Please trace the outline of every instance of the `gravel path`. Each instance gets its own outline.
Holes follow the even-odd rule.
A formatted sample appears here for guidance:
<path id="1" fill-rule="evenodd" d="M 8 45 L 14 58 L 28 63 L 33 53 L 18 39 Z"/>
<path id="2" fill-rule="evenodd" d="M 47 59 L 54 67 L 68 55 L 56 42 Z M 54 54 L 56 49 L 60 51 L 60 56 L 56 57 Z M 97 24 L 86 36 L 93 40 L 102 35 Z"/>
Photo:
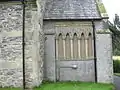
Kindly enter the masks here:
<path id="1" fill-rule="evenodd" d="M 120 90 L 120 77 L 116 76 L 114 76 L 114 82 L 116 89 L 116 90 Z"/>

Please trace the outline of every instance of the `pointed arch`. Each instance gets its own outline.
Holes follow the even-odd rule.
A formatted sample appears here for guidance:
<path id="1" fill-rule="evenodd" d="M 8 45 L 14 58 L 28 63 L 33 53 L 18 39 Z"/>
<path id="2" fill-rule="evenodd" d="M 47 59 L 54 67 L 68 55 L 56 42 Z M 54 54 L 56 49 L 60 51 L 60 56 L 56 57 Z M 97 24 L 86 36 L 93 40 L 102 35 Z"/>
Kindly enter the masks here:
<path id="1" fill-rule="evenodd" d="M 90 32 L 88 35 L 88 57 L 93 57 L 93 43 L 92 34 Z"/>
<path id="2" fill-rule="evenodd" d="M 78 54 L 78 40 L 77 35 L 78 34 L 74 33 L 73 38 L 73 57 L 74 59 L 78 59 L 79 55 Z"/>
<path id="3" fill-rule="evenodd" d="M 85 41 L 85 37 L 84 33 L 81 34 L 80 47 L 81 57 L 82 59 L 86 57 L 86 52 Z"/>
<path id="4" fill-rule="evenodd" d="M 69 33 L 66 34 L 65 43 L 65 56 L 67 60 L 71 58 L 71 46 L 70 37 Z"/>
<path id="5" fill-rule="evenodd" d="M 63 47 L 63 36 L 61 32 L 58 37 L 58 59 L 63 59 L 64 57 L 63 50 L 64 52 Z"/>

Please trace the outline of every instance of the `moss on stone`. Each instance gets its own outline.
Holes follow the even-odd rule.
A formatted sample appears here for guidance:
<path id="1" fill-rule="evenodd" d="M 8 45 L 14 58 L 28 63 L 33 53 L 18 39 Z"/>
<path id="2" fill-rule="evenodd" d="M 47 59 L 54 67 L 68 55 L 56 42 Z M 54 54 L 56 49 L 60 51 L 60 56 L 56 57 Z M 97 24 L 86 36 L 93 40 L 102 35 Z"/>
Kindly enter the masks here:
<path id="1" fill-rule="evenodd" d="M 36 0 L 31 0 L 27 1 L 28 5 L 29 3 L 32 4 L 36 4 Z"/>
<path id="2" fill-rule="evenodd" d="M 103 3 L 99 3 L 98 1 L 97 5 L 98 3 L 98 6 L 100 13 L 107 13 Z"/>
<path id="3" fill-rule="evenodd" d="M 6 2 L 0 2 L 0 4 L 15 5 L 22 5 L 22 2 L 20 1 L 8 1 Z M 26 3 L 27 6 L 29 6 L 29 5 L 33 7 L 34 8 L 36 8 L 37 7 L 36 2 L 36 0 L 28 0 Z"/>
<path id="4" fill-rule="evenodd" d="M 13 5 L 21 5 L 23 4 L 19 1 L 9 1 L 7 2 L 0 2 L 0 4 Z"/>
<path id="5" fill-rule="evenodd" d="M 101 30 L 97 30 L 96 33 L 99 34 L 112 34 L 109 29 L 105 29 Z"/>

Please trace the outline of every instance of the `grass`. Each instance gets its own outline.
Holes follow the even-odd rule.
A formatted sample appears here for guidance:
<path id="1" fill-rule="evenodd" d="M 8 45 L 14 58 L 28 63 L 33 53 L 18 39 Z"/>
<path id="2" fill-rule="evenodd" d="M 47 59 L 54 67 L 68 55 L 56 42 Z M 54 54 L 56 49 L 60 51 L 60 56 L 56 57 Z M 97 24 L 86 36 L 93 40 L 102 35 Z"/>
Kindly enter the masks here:
<path id="1" fill-rule="evenodd" d="M 40 85 L 42 86 L 38 88 L 34 88 L 34 90 L 114 90 L 114 86 L 111 84 L 102 84 L 98 83 L 100 84 L 92 83 L 85 83 L 81 82 L 83 83 L 79 82 L 58 82 L 56 83 L 46 83 L 42 85 Z"/>
<path id="2" fill-rule="evenodd" d="M 120 76 L 120 73 L 113 73 L 115 74 L 113 75 Z"/>
<path id="3" fill-rule="evenodd" d="M 44 83 L 39 87 L 34 88 L 33 90 L 115 90 L 113 85 L 111 84 L 104 84 L 96 83 L 98 84 L 94 83 L 90 83 L 76 82 L 64 82 L 50 83 L 46 82 L 48 83 Z M 0 90 L 22 90 L 22 87 L 21 89 L 19 88 L 20 89 L 16 88 L 0 88 Z"/>

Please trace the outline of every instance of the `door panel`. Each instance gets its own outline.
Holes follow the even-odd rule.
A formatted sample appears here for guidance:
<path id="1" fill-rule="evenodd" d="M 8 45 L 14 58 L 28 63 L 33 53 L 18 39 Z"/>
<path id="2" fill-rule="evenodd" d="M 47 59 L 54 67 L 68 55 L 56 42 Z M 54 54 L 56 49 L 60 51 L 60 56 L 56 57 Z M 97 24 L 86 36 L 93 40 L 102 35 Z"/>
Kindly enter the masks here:
<path id="1" fill-rule="evenodd" d="M 94 82 L 95 81 L 94 66 L 94 60 L 90 60 L 86 61 L 57 61 L 57 66 L 58 72 L 57 72 L 59 76 L 57 77 L 59 77 L 59 81 L 89 81 Z"/>

